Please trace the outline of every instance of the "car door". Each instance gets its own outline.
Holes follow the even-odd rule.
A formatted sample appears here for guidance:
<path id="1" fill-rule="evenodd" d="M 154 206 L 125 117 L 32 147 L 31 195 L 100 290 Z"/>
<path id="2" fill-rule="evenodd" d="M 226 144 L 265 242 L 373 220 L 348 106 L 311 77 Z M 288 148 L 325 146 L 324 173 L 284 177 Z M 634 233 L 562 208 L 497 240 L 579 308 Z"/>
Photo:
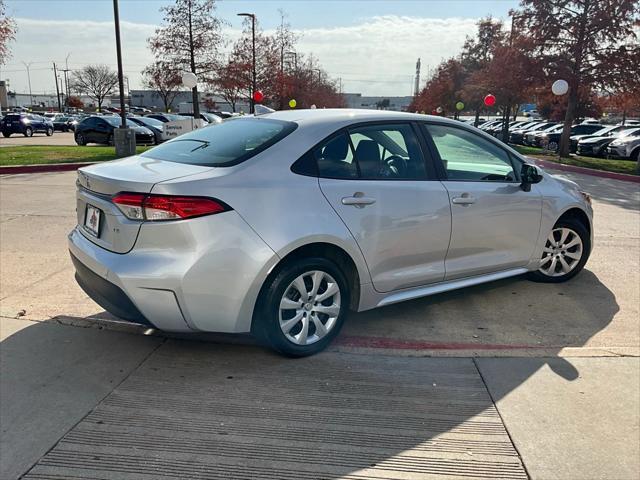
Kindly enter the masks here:
<path id="1" fill-rule="evenodd" d="M 452 222 L 451 240 L 445 262 L 446 280 L 450 280 L 525 266 L 531 258 L 540 228 L 542 209 L 542 198 L 535 185 L 528 192 L 523 190 L 519 179 L 521 163 L 495 142 L 471 131 L 456 126 L 432 123 L 423 125 L 428 136 L 427 140 L 432 148 L 451 204 Z"/>
<path id="2" fill-rule="evenodd" d="M 108 143 L 108 139 L 111 133 L 113 128 L 108 122 L 100 118 L 96 119 L 94 134 L 95 142 L 97 143 L 106 144 Z"/>
<path id="3" fill-rule="evenodd" d="M 444 277 L 444 261 L 450 237 L 451 218 L 448 196 L 444 187 L 435 177 L 433 164 L 425 162 L 425 153 L 414 124 L 405 123 L 364 124 L 341 131 L 324 142 L 313 151 L 318 170 L 320 188 L 328 201 L 353 235 L 366 260 L 376 291 L 384 292 L 442 281 Z"/>

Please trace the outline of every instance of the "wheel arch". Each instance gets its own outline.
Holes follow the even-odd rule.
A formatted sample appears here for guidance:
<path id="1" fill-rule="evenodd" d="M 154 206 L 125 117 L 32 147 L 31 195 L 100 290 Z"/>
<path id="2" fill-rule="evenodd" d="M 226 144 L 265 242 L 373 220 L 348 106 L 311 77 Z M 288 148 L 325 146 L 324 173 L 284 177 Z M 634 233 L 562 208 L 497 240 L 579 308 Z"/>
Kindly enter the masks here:
<path id="1" fill-rule="evenodd" d="M 284 254 L 280 253 L 280 259 L 272 268 L 262 283 L 256 304 L 257 305 L 265 288 L 269 285 L 270 281 L 277 275 L 284 266 L 290 262 L 305 258 L 316 257 L 325 258 L 333 261 L 346 277 L 351 293 L 350 304 L 349 306 L 351 310 L 357 311 L 360 299 L 360 286 L 362 279 L 362 273 L 356 262 L 348 252 L 342 247 L 336 244 L 325 241 L 312 241 L 291 249 Z"/>
<path id="2" fill-rule="evenodd" d="M 571 207 L 562 213 L 556 221 L 555 224 L 562 220 L 569 219 L 577 220 L 584 225 L 588 232 L 591 237 L 592 233 L 592 227 L 590 218 L 584 210 L 578 207 Z"/>

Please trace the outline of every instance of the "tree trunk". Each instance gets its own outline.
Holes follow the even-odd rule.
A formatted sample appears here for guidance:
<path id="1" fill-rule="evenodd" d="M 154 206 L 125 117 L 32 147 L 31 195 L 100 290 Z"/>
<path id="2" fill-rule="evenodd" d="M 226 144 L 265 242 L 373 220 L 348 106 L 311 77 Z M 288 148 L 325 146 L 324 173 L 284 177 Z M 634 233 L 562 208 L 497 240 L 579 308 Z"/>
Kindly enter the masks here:
<path id="1" fill-rule="evenodd" d="M 511 114 L 511 105 L 509 101 L 505 107 L 503 114 L 503 121 L 500 138 L 504 143 L 508 143 L 508 139 L 509 133 L 508 134 L 510 116 Z"/>
<path id="2" fill-rule="evenodd" d="M 578 86 L 574 84 L 570 86 L 568 103 L 564 123 L 564 125 L 560 141 L 559 150 L 559 157 L 561 158 L 570 156 L 570 141 L 571 129 L 575 116 L 575 111 L 578 101 Z"/>

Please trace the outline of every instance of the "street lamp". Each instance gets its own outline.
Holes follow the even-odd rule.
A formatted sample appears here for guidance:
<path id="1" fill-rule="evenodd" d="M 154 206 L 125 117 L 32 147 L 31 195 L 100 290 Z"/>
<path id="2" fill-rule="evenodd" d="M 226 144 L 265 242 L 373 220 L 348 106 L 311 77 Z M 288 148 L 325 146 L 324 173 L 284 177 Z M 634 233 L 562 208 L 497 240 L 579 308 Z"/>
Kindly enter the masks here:
<path id="1" fill-rule="evenodd" d="M 293 51 L 288 51 L 284 54 L 287 55 L 293 56 L 294 60 L 294 70 L 297 71 L 297 52 Z"/>
<path id="2" fill-rule="evenodd" d="M 33 62 L 26 63 L 25 61 L 21 62 L 25 65 L 27 71 L 28 81 L 30 100 L 30 105 L 33 105 L 33 100 L 31 84 L 30 77 L 30 66 L 31 66 Z"/>
<path id="3" fill-rule="evenodd" d="M 125 107 L 124 82 L 121 47 L 119 17 L 118 0 L 113 0 L 114 17 L 116 44 L 117 63 L 120 104 L 121 127 L 114 130 L 114 143 L 117 157 L 122 157 L 134 155 L 136 150 L 136 145 L 135 134 L 132 129 L 127 128 Z"/>
<path id="4" fill-rule="evenodd" d="M 251 18 L 252 26 L 252 84 L 250 98 L 250 113 L 254 113 L 255 109 L 255 102 L 253 97 L 256 90 L 256 49 L 255 26 L 256 18 L 255 14 L 249 13 L 239 13 L 236 15 Z"/>

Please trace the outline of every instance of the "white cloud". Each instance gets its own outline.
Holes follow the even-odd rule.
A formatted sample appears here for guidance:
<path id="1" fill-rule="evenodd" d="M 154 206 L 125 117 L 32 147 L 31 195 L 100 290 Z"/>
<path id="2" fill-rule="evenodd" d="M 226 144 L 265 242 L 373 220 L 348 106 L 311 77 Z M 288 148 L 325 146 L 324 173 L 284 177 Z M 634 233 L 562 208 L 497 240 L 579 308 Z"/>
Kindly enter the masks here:
<path id="1" fill-rule="evenodd" d="M 458 54 L 466 36 L 474 33 L 477 19 L 450 18 L 444 19 L 390 16 L 380 16 L 366 19 L 353 26 L 318 28 L 299 30 L 301 37 L 298 48 L 303 53 L 312 54 L 333 77 L 342 77 L 344 92 L 359 92 L 370 95 L 407 95 L 411 93 L 416 59 L 422 57 L 422 79 L 426 78 L 428 68 L 437 65 L 441 59 Z M 112 66 L 116 65 L 113 22 L 65 21 L 54 21 L 17 18 L 19 32 L 13 47 L 13 57 L 0 73 L 1 78 L 10 78 L 12 90 L 27 91 L 27 77 L 21 62 L 34 62 L 31 68 L 32 88 L 34 92 L 55 91 L 51 62 L 55 60 L 61 67 L 70 51 L 69 68 L 77 68 L 90 63 L 105 63 Z M 154 33 L 156 26 L 122 21 L 121 28 L 125 72 L 129 76 L 131 89 L 140 86 L 140 70 L 152 60 L 145 40 Z M 238 36 L 238 30 L 227 30 L 226 34 L 232 39 Z"/>

